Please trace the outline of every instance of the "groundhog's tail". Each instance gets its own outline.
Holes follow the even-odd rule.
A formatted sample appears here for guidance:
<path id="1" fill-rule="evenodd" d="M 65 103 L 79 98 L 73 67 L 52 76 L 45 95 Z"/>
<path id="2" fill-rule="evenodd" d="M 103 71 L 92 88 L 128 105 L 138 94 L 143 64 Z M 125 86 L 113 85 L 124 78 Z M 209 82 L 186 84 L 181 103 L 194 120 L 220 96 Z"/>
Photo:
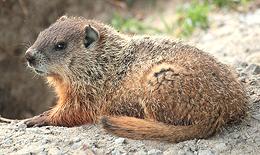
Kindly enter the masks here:
<path id="1" fill-rule="evenodd" d="M 111 117 L 105 116 L 101 118 L 101 123 L 103 126 L 105 130 L 116 135 L 133 139 L 144 140 L 156 140 L 172 142 L 178 142 L 191 139 L 198 138 L 204 138 L 208 137 L 216 132 L 220 125 L 216 120 L 209 121 L 201 124 L 195 125 L 181 126 L 167 125 L 162 123 L 131 117 Z"/>

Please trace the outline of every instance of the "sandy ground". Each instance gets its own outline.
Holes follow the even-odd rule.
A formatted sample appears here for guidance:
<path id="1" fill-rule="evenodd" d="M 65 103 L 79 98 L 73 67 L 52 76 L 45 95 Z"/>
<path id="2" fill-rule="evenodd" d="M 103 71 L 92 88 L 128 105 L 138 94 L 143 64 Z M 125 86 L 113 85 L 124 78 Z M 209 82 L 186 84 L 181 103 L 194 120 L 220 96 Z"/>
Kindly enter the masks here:
<path id="1" fill-rule="evenodd" d="M 250 116 L 241 123 L 226 127 L 218 134 L 206 140 L 192 140 L 183 142 L 176 144 L 172 144 L 150 141 L 139 141 L 116 137 L 109 135 L 102 130 L 100 126 L 96 125 L 87 125 L 79 127 L 68 128 L 64 127 L 44 127 L 26 128 L 25 124 L 18 122 L 14 122 L 10 124 L 0 123 L 0 155 L 11 154 L 50 154 L 54 155 L 69 154 L 108 154 L 117 155 L 121 154 L 156 155 L 164 154 L 189 155 L 204 155 L 227 154 L 239 155 L 250 154 L 255 155 L 260 153 L 260 19 L 260 9 L 254 12 L 245 14 L 239 13 L 213 13 L 210 17 L 212 23 L 210 29 L 206 32 L 198 31 L 189 41 L 189 43 L 211 53 L 221 61 L 235 67 L 238 72 L 239 78 L 245 85 L 250 99 Z"/>

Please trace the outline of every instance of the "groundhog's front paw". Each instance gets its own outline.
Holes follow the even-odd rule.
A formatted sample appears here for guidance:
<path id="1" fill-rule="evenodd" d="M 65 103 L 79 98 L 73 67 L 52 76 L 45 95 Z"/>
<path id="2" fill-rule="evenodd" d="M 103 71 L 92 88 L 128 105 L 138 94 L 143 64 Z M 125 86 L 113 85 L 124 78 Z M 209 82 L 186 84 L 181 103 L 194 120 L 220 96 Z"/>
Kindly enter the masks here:
<path id="1" fill-rule="evenodd" d="M 47 115 L 48 114 L 44 113 L 39 115 L 28 119 L 24 122 L 27 126 L 28 127 L 38 127 L 50 125 L 49 121 L 48 123 Z"/>

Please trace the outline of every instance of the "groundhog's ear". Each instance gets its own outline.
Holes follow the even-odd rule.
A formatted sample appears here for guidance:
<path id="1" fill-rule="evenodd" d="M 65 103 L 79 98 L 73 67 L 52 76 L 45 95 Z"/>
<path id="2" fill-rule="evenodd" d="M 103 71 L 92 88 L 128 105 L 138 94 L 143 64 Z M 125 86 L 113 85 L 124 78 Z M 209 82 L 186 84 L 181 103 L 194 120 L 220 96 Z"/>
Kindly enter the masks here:
<path id="1" fill-rule="evenodd" d="M 88 47 L 94 42 L 98 41 L 100 36 L 99 37 L 99 33 L 98 30 L 93 27 L 90 25 L 89 25 L 85 27 L 85 33 L 84 44 L 86 48 Z"/>
<path id="2" fill-rule="evenodd" d="M 68 17 L 65 15 L 61 16 L 58 20 L 57 18 L 57 21 L 63 21 L 67 19 Z"/>

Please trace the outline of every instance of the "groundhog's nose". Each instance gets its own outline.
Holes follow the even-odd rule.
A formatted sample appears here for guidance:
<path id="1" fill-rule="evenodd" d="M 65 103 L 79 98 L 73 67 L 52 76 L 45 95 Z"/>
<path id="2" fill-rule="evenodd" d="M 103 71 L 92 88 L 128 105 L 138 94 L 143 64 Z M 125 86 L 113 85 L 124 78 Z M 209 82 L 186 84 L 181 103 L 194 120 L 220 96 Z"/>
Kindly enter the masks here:
<path id="1" fill-rule="evenodd" d="M 25 55 L 25 57 L 28 62 L 30 66 L 34 66 L 33 65 L 35 62 L 35 58 L 33 52 L 29 51 L 27 51 Z"/>

